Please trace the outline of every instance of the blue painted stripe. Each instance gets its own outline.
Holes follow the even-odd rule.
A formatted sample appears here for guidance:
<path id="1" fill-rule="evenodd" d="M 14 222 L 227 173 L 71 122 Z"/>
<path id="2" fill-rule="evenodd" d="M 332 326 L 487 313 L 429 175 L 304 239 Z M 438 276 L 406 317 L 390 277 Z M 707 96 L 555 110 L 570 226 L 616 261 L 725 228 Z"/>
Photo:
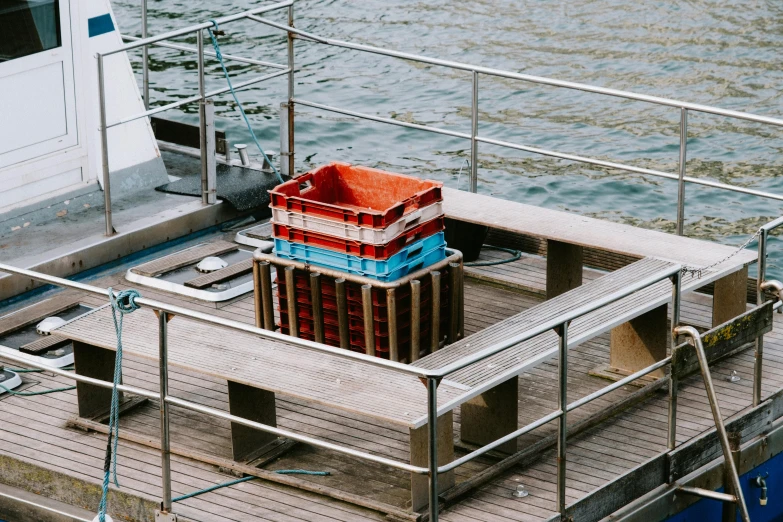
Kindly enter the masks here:
<path id="1" fill-rule="evenodd" d="M 90 38 L 111 32 L 115 29 L 111 16 L 109 13 L 88 19 L 88 33 Z"/>

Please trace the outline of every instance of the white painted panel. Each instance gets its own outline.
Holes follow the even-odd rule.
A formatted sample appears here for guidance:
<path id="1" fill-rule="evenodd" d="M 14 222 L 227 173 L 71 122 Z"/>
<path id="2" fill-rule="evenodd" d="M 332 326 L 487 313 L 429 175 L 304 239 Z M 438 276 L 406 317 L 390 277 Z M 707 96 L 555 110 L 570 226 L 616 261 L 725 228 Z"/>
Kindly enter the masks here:
<path id="1" fill-rule="evenodd" d="M 7 190 L 0 187 L 0 208 L 11 205 L 16 202 L 44 196 L 70 186 L 83 186 L 81 167 L 43 179 Z"/>
<path id="2" fill-rule="evenodd" d="M 0 128 L 0 155 L 67 134 L 67 124 L 65 100 L 65 91 L 62 62 L 57 62 L 34 69 L 17 73 L 0 79 L 0 114 L 3 114 L 3 124 Z"/>

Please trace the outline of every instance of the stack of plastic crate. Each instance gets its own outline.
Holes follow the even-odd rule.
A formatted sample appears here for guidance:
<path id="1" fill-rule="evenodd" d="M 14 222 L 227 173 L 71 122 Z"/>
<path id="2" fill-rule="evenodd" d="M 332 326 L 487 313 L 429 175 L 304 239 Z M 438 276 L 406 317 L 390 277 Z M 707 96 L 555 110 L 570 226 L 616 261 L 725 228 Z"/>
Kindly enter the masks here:
<path id="1" fill-rule="evenodd" d="M 446 258 L 441 183 L 342 163 L 333 163 L 313 170 L 270 191 L 276 256 L 382 281 L 391 282 Z M 365 352 L 364 319 L 360 285 L 347 281 L 346 286 L 351 350 Z M 301 337 L 313 339 L 314 329 L 309 277 L 303 270 L 295 273 L 298 323 Z M 389 349 L 386 292 L 380 288 L 372 288 L 372 298 L 376 356 L 388 357 Z M 409 355 L 411 330 L 411 293 L 409 284 L 400 287 L 396 295 L 398 345 L 401 359 Z M 324 337 L 327 344 L 340 346 L 334 279 L 324 278 L 321 286 L 324 323 Z M 421 336 L 423 349 L 429 348 L 431 282 L 426 278 L 421 281 Z M 287 293 L 284 279 L 278 276 L 277 281 L 281 331 L 289 333 Z M 442 284 L 441 309 L 448 310 L 447 286 Z"/>

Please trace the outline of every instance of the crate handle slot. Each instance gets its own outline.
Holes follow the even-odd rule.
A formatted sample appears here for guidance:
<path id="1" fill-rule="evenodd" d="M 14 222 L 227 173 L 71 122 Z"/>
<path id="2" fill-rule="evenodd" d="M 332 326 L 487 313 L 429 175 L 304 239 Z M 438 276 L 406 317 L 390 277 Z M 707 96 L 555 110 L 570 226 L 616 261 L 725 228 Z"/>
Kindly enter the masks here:
<path id="1" fill-rule="evenodd" d="M 299 186 L 300 194 L 305 192 L 311 188 L 313 187 L 312 181 L 309 179 L 307 179 L 299 183 Z"/>
<path id="2" fill-rule="evenodd" d="M 421 233 L 420 231 L 415 234 L 412 235 L 406 239 L 406 244 L 416 241 L 416 240 L 420 239 Z"/>
<path id="3" fill-rule="evenodd" d="M 408 258 L 414 257 L 420 254 L 423 248 L 423 244 L 421 244 L 416 247 L 408 251 L 407 259 Z"/>

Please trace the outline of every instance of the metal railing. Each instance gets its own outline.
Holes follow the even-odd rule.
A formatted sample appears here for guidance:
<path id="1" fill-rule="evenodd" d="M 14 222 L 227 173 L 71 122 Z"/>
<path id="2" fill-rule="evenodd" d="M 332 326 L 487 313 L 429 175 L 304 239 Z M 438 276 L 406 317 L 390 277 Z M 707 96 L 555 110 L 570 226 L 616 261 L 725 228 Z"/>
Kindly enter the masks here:
<path id="1" fill-rule="evenodd" d="M 276 72 L 236 85 L 239 89 L 283 75 L 288 77 L 286 102 L 280 104 L 280 167 L 283 175 L 293 175 L 295 158 L 294 105 L 299 105 L 361 119 L 419 130 L 470 140 L 470 162 L 469 191 L 477 192 L 479 143 L 501 147 L 595 166 L 678 181 L 676 231 L 682 236 L 685 218 L 686 183 L 694 184 L 783 202 L 783 194 L 749 188 L 687 175 L 688 114 L 693 111 L 779 127 L 783 127 L 783 119 L 632 92 L 525 74 L 397 51 L 319 36 L 313 33 L 294 28 L 293 0 L 289 0 L 217 19 L 220 25 L 242 19 L 251 20 L 286 32 L 287 65 L 223 54 L 226 59 L 248 64 L 280 69 Z M 677 172 L 669 172 L 596 158 L 559 152 L 479 135 L 479 84 L 481 75 L 511 79 L 535 84 L 585 92 L 679 109 L 679 150 Z M 471 117 L 470 132 L 460 132 L 427 125 L 412 123 L 323 104 L 295 97 L 294 77 L 295 69 L 294 38 L 316 43 L 464 71 L 471 72 Z M 108 128 L 194 102 L 200 102 L 203 203 L 215 203 L 214 157 L 207 148 L 207 128 L 213 129 L 214 117 L 207 99 L 229 92 L 227 88 L 208 92 L 204 90 L 204 57 L 215 55 L 203 50 L 203 30 L 213 26 L 210 21 L 153 37 L 148 37 L 147 0 L 142 0 L 142 37 L 122 36 L 130 43 L 110 52 L 98 54 L 100 117 L 103 177 L 105 192 L 106 235 L 113 235 L 106 132 Z M 149 46 L 158 46 L 198 54 L 199 91 L 197 95 L 153 109 L 149 109 Z M 142 84 L 145 112 L 106 125 L 103 67 L 103 57 L 137 48 L 142 48 Z M 197 49 L 164 41 L 195 33 L 198 37 Z M 278 23 L 257 15 L 287 8 L 287 24 Z"/>
<path id="2" fill-rule="evenodd" d="M 105 235 L 112 236 L 115 232 L 112 221 L 112 211 L 108 135 L 108 129 L 193 103 L 199 102 L 199 115 L 202 191 L 202 203 L 207 204 L 216 204 L 216 173 L 214 111 L 212 98 L 232 91 L 227 87 L 207 92 L 205 86 L 205 56 L 215 57 L 217 53 L 204 51 L 204 31 L 215 26 L 211 21 L 148 38 L 147 9 L 146 0 L 142 0 L 142 37 L 122 36 L 127 43 L 113 50 L 96 54 L 98 78 L 99 110 L 99 126 L 101 138 L 101 153 L 102 177 L 104 193 Z M 160 107 L 150 108 L 149 89 L 149 46 L 158 46 L 197 54 L 198 94 Z M 107 121 L 105 74 L 105 58 L 132 50 L 141 48 L 143 53 L 142 88 L 145 111 L 111 122 Z M 293 64 L 290 51 L 288 65 L 280 64 L 225 54 L 224 59 L 276 69 L 277 71 L 233 85 L 235 91 L 281 76 L 289 75 L 289 88 L 293 88 Z M 293 20 L 293 0 L 288 0 L 220 18 L 214 21 L 220 26 L 240 20 L 252 19 L 251 16 L 288 8 L 290 24 Z M 197 39 L 196 48 L 166 42 L 169 40 L 195 34 Z"/>
<path id="3" fill-rule="evenodd" d="M 160 392 L 156 393 L 123 384 L 118 387 L 120 391 L 160 401 L 161 415 L 161 445 L 163 485 L 162 509 L 164 513 L 171 511 L 171 486 L 169 422 L 168 405 L 174 405 L 216 417 L 273 434 L 395 468 L 407 472 L 429 476 L 429 508 L 431 520 L 438 521 L 438 475 L 452 470 L 492 450 L 502 444 L 554 420 L 558 420 L 558 511 L 565 513 L 565 488 L 567 413 L 671 363 L 669 357 L 587 396 L 570 403 L 567 398 L 567 368 L 568 328 L 571 321 L 666 279 L 673 280 L 672 301 L 673 325 L 679 323 L 680 279 L 680 266 L 674 266 L 646 277 L 618 291 L 545 322 L 525 332 L 509 338 L 437 369 L 424 369 L 288 336 L 284 334 L 145 298 L 137 298 L 137 304 L 155 310 L 159 317 Z M 284 342 L 308 349 L 400 372 L 426 380 L 428 392 L 428 416 L 429 466 L 422 467 L 382 457 L 348 447 L 327 442 L 287 430 L 244 419 L 216 409 L 196 404 L 170 395 L 168 389 L 168 358 L 167 321 L 170 316 L 180 316 Z M 437 417 L 453 409 L 455 405 L 438 406 L 437 389 L 443 377 L 553 329 L 559 334 L 559 369 L 558 373 L 559 409 L 536 421 L 445 465 L 439 466 L 437 458 Z M 79 290 L 90 294 L 108 297 L 108 290 L 0 263 L 0 270 L 57 286 Z M 47 367 L 47 371 L 81 382 L 110 389 L 113 383 Z M 672 411 L 669 417 L 669 432 L 674 433 L 675 415 Z M 4 355 L 8 360 L 29 365 L 29 360 Z"/>

